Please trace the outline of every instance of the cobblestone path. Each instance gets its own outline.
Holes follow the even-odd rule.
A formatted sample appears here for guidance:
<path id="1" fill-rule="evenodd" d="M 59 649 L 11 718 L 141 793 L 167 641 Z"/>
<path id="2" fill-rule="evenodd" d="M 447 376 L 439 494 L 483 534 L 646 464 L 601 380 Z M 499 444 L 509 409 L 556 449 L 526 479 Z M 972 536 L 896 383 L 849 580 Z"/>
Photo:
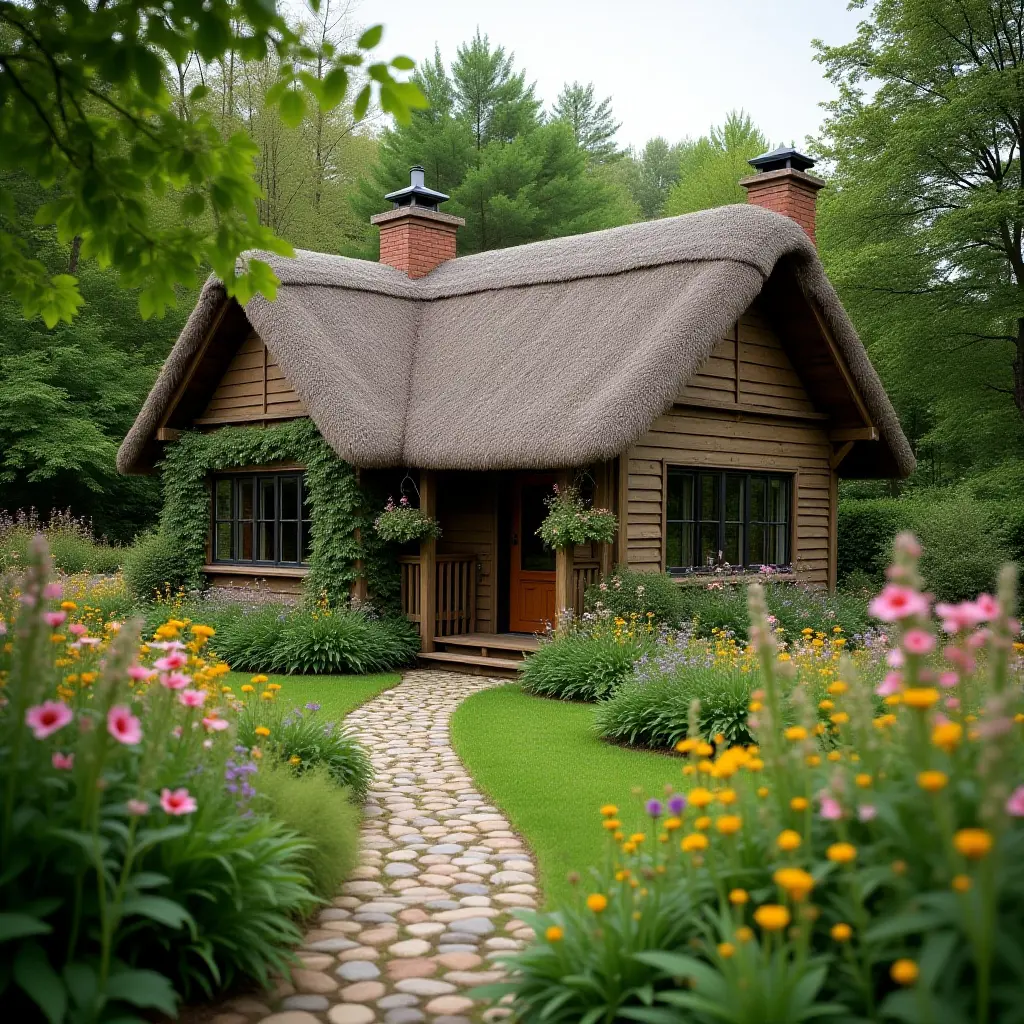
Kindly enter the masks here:
<path id="1" fill-rule="evenodd" d="M 501 1020 L 509 1011 L 472 1002 L 467 990 L 503 978 L 493 958 L 521 947 L 533 936 L 529 928 L 509 914 L 517 908 L 533 908 L 538 898 L 535 867 L 525 847 L 503 816 L 479 794 L 449 742 L 449 718 L 463 698 L 500 681 L 439 671 L 413 671 L 398 685 L 347 716 L 346 723 L 371 754 L 375 772 L 362 826 L 360 862 L 331 906 L 324 909 L 298 952 L 304 966 L 264 999 L 247 998 L 230 1001 L 212 1024 L 460 1024 Z"/>

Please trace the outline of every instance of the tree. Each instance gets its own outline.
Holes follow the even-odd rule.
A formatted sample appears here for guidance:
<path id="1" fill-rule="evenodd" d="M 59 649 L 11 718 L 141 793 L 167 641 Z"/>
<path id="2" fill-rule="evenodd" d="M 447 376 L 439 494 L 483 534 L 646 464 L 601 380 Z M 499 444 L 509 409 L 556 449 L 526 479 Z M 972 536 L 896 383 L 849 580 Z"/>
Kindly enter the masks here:
<path id="1" fill-rule="evenodd" d="M 731 111 L 722 126 L 711 128 L 709 135 L 681 144 L 681 155 L 677 180 L 670 192 L 663 209 L 666 215 L 682 214 L 746 201 L 746 194 L 738 182 L 752 171 L 748 163 L 751 158 L 762 154 L 770 148 L 767 140 L 743 111 Z"/>
<path id="2" fill-rule="evenodd" d="M 652 219 L 662 215 L 667 196 L 679 177 L 681 160 L 685 143 L 671 145 L 660 135 L 648 141 L 639 157 L 631 151 L 627 163 L 629 188 L 643 219 Z"/>
<path id="3" fill-rule="evenodd" d="M 35 216 L 53 225 L 73 253 L 115 267 L 124 286 L 139 288 L 139 308 L 144 318 L 174 303 L 176 284 L 193 282 L 200 264 L 208 264 L 243 303 L 256 291 L 271 295 L 276 281 L 267 263 L 255 260 L 236 270 L 236 256 L 249 247 L 288 253 L 290 247 L 259 221 L 256 205 L 259 188 L 253 176 L 254 146 L 242 132 L 223 137 L 214 118 L 202 108 L 206 85 L 188 86 L 191 70 L 203 62 L 227 63 L 233 88 L 236 64 L 276 55 L 276 79 L 266 95 L 288 125 L 300 123 L 309 97 L 330 111 L 345 98 L 353 68 L 361 66 L 382 37 L 379 25 L 366 31 L 348 53 L 324 43 L 322 53 L 328 69 L 319 79 L 303 66 L 317 54 L 269 0 L 221 0 L 201 5 L 191 0 L 111 0 L 91 5 L 83 0 L 0 0 L 0 169 L 18 171 L 56 190 Z M 51 273 L 10 227 L 13 210 L 8 193 L 0 192 L 0 286 L 15 296 L 28 316 L 41 315 L 48 326 L 72 317 L 82 302 L 73 274 Z M 355 103 L 358 121 L 375 96 L 384 109 L 403 119 L 422 98 L 413 84 L 397 81 L 391 72 L 414 67 L 407 57 L 373 65 Z M 178 204 L 178 215 L 160 222 L 153 212 L 167 194 Z"/>
<path id="4" fill-rule="evenodd" d="M 467 218 L 458 240 L 460 252 L 468 253 L 610 226 L 631 220 L 632 207 L 624 186 L 591 171 L 589 153 L 578 144 L 570 127 L 562 122 L 542 123 L 539 103 L 522 70 L 516 72 L 512 56 L 478 33 L 472 41 L 458 48 L 456 59 L 448 70 L 439 52 L 418 68 L 415 79 L 430 106 L 413 114 L 409 123 L 383 133 L 376 163 L 362 181 L 352 205 L 364 223 L 382 209 L 383 195 L 408 183 L 408 167 L 418 163 L 425 167 L 428 184 L 452 196 L 444 210 Z M 351 250 L 368 258 L 376 258 L 376 236 L 368 230 L 363 244 Z"/>
<path id="5" fill-rule="evenodd" d="M 890 346 L 906 321 L 926 308 L 929 330 L 915 338 L 914 357 L 921 364 L 948 365 L 955 352 L 967 353 L 962 361 L 989 368 L 984 383 L 975 380 L 974 396 L 986 403 L 993 393 L 1024 419 L 1024 185 L 1021 158 L 1024 138 L 1024 18 L 1019 5 L 976 0 L 880 0 L 859 27 L 857 39 L 844 46 L 817 45 L 818 57 L 840 94 L 828 109 L 820 150 L 834 164 L 834 213 L 846 234 L 837 237 L 830 262 L 847 295 L 869 292 L 882 297 L 894 327 L 877 324 L 879 342 Z M 950 388 L 962 394 L 963 381 L 955 377 Z"/>
<path id="6" fill-rule="evenodd" d="M 617 152 L 613 139 L 621 124 L 613 119 L 610 96 L 595 103 L 593 82 L 584 86 L 574 81 L 571 85 L 566 82 L 553 107 L 553 119 L 565 122 L 572 128 L 577 145 L 588 152 L 595 161 L 606 160 Z"/>

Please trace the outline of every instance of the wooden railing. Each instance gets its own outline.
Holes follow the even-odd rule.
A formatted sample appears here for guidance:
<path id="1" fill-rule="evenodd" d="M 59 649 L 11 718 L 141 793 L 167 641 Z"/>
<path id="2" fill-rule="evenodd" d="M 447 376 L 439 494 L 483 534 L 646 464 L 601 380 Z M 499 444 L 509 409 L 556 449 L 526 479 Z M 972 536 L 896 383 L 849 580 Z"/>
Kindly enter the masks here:
<path id="1" fill-rule="evenodd" d="M 432 636 L 447 636 L 460 635 L 474 632 L 476 627 L 476 575 L 477 555 L 449 555 L 439 554 L 436 558 L 436 618 Z M 399 557 L 401 579 L 400 598 L 403 615 L 419 625 L 421 635 L 424 634 L 421 603 L 421 565 L 419 556 L 412 555 Z"/>
<path id="2" fill-rule="evenodd" d="M 581 561 L 574 561 L 573 570 L 572 592 L 573 600 L 573 611 L 575 615 L 582 615 L 585 606 L 584 595 L 587 588 L 599 581 L 601 574 L 600 562 L 596 561 Z"/>

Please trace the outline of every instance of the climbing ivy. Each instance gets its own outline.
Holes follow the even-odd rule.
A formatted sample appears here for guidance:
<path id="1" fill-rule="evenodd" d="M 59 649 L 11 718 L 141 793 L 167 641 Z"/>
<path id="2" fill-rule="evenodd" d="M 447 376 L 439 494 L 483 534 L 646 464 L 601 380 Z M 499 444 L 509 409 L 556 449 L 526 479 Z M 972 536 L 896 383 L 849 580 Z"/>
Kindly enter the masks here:
<path id="1" fill-rule="evenodd" d="M 392 558 L 383 557 L 374 543 L 368 551 L 363 539 L 372 537 L 372 513 L 359 484 L 355 469 L 338 457 L 307 418 L 266 427 L 226 427 L 210 433 L 186 432 L 168 447 L 162 463 L 164 498 L 159 534 L 180 557 L 179 572 L 175 574 L 188 588 L 201 588 L 211 512 L 207 478 L 210 473 L 279 462 L 298 462 L 306 467 L 306 486 L 312 512 L 311 547 L 308 573 L 305 582 L 307 596 L 316 599 L 325 594 L 332 605 L 348 600 L 351 585 L 357 576 L 357 562 L 361 559 L 370 594 L 382 606 L 393 605 L 397 569 Z"/>

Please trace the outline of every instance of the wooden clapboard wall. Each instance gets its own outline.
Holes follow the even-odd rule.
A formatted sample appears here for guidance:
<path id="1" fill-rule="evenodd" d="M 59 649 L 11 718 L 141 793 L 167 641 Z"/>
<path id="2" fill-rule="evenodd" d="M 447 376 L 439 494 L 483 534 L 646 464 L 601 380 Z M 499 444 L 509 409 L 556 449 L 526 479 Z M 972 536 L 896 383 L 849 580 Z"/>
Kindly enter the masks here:
<path id="1" fill-rule="evenodd" d="M 624 541 L 628 563 L 642 571 L 658 571 L 664 568 L 664 492 L 667 465 L 786 472 L 794 475 L 794 565 L 803 581 L 824 585 L 830 581 L 830 533 L 834 529 L 831 448 L 827 434 L 828 418 L 812 402 L 782 341 L 756 303 L 738 322 L 680 394 L 676 405 L 662 415 L 628 452 L 628 514 Z"/>
<path id="2" fill-rule="evenodd" d="M 200 425 L 216 425 L 230 423 L 248 423 L 305 416 L 306 408 L 297 394 L 286 379 L 282 370 L 263 342 L 255 332 L 251 332 L 241 344 L 216 388 L 202 415 L 195 422 Z"/>

